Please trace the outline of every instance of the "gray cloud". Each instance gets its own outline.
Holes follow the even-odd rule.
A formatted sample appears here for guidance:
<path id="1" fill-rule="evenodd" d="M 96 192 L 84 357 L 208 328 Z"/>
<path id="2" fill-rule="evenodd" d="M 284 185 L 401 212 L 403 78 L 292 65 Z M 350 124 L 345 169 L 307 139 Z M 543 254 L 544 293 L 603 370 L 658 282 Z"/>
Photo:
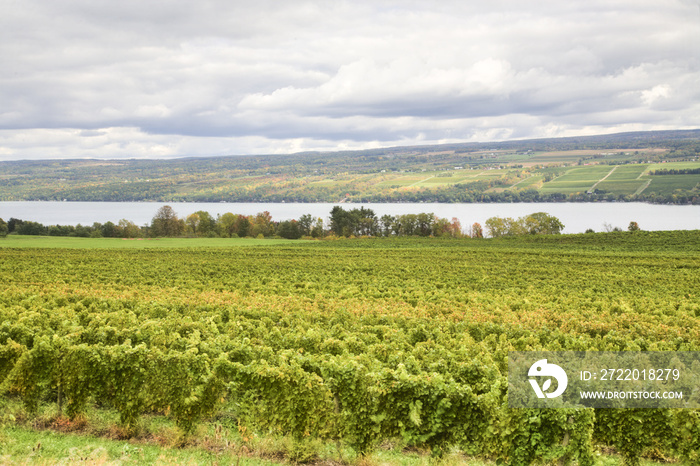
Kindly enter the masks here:
<path id="1" fill-rule="evenodd" d="M 632 0 L 575 2 L 497 0 L 489 2 L 366 1 L 348 2 L 263 0 L 255 2 L 203 1 L 92 1 L 7 0 L 0 23 L 0 159 L 55 157 L 134 157 L 284 152 L 295 150 L 360 148 L 402 144 L 590 134 L 627 130 L 695 128 L 700 110 L 700 14 L 697 1 L 642 2 Z"/>

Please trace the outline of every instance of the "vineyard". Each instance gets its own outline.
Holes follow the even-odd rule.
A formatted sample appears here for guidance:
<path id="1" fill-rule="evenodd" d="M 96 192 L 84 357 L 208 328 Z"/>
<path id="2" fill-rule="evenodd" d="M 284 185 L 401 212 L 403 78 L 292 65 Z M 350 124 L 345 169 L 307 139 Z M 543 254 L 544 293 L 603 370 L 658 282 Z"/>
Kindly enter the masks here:
<path id="1" fill-rule="evenodd" d="M 29 416 L 47 403 L 69 418 L 83 416 L 91 405 L 115 410 L 125 431 L 136 431 L 143 415 L 172 418 L 185 437 L 213 419 L 228 419 L 249 431 L 290 438 L 289 460 L 303 460 L 310 441 L 336 442 L 352 449 L 359 458 L 371 454 L 383 443 L 394 439 L 429 451 L 436 458 L 456 449 L 468 455 L 515 466 L 546 462 L 593 465 L 597 448 L 615 449 L 630 466 L 646 454 L 696 465 L 700 460 L 700 410 L 606 409 L 532 410 L 507 408 L 507 352 L 515 350 L 700 351 L 700 231 L 531 236 L 493 239 L 388 238 L 267 243 L 263 240 L 235 247 L 100 249 L 0 248 L 0 404 L 19 399 Z"/>

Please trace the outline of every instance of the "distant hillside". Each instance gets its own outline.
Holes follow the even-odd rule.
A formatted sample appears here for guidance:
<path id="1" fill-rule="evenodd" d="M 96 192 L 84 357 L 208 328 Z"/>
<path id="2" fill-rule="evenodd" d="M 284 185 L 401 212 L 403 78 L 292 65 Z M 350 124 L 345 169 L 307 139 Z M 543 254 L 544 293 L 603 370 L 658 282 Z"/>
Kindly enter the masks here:
<path id="1" fill-rule="evenodd" d="M 698 203 L 700 176 L 694 172 L 700 152 L 700 130 L 623 133 L 608 135 L 483 143 L 469 143 L 385 148 L 359 151 L 309 152 L 284 155 L 270 155 L 182 158 L 167 160 L 60 160 L 0 162 L 0 200 L 141 201 L 316 202 L 420 202 L 487 202 L 637 200 L 653 202 Z M 681 164 L 664 166 L 663 175 L 652 173 L 659 163 Z M 614 165 L 629 165 L 624 169 L 611 171 Z"/>

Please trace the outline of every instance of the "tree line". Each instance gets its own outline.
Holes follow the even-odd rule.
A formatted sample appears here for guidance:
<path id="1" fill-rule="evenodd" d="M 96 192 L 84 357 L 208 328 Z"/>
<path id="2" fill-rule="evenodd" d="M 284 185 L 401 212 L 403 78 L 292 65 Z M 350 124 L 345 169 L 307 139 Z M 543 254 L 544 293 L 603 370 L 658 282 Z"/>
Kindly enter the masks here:
<path id="1" fill-rule="evenodd" d="M 663 169 L 655 170 L 650 174 L 655 175 L 685 175 L 700 174 L 700 168 L 687 168 L 683 169 Z"/>
<path id="2" fill-rule="evenodd" d="M 279 237 L 286 239 L 365 236 L 370 237 L 414 236 L 429 237 L 465 237 L 480 238 L 486 236 L 496 237 L 529 234 L 560 234 L 564 226 L 557 218 L 542 212 L 532 214 L 516 220 L 509 218 L 491 217 L 485 223 L 485 229 L 478 221 L 465 229 L 456 217 L 450 219 L 437 217 L 432 213 L 389 215 L 378 216 L 372 209 L 361 207 L 348 210 L 336 205 L 331 211 L 328 224 L 324 219 L 307 214 L 293 220 L 275 221 L 267 211 L 251 215 L 234 214 L 229 212 L 215 217 L 202 209 L 182 218 L 178 216 L 171 206 L 165 205 L 158 210 L 148 225 L 139 226 L 125 218 L 116 223 L 110 221 L 103 223 L 96 222 L 91 225 L 53 225 L 47 226 L 37 222 L 11 218 L 6 222 L 0 219 L 0 237 L 9 234 L 25 235 L 126 238 L 153 237 L 218 237 L 227 238 L 250 237 L 258 238 Z"/>

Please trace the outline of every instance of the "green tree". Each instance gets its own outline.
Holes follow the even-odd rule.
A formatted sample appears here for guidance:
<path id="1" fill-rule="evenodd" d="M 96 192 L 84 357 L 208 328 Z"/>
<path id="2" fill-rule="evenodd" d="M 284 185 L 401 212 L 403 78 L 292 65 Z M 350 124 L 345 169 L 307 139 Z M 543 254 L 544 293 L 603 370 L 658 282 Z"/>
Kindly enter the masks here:
<path id="1" fill-rule="evenodd" d="M 121 219 L 118 223 L 117 229 L 118 231 L 118 235 L 123 238 L 136 238 L 141 236 L 141 231 L 139 227 L 134 223 L 126 219 Z"/>
<path id="2" fill-rule="evenodd" d="M 417 231 L 418 235 L 424 237 L 429 236 L 432 232 L 432 226 L 435 216 L 431 213 L 420 213 L 416 215 L 417 225 Z"/>
<path id="3" fill-rule="evenodd" d="M 8 220 L 7 224 L 8 226 L 8 233 L 11 233 L 16 232 L 17 228 L 24 222 L 22 220 L 12 217 Z"/>
<path id="4" fill-rule="evenodd" d="M 27 221 L 21 221 L 21 224 L 18 224 L 15 230 L 18 234 L 23 235 L 48 235 L 48 228 L 42 224 L 37 222 Z"/>
<path id="5" fill-rule="evenodd" d="M 228 212 L 219 216 L 216 223 L 219 236 L 229 238 L 236 234 L 235 226 L 236 220 L 236 216 L 232 213 Z"/>
<path id="6" fill-rule="evenodd" d="M 350 231 L 352 227 L 351 223 L 352 221 L 350 217 L 349 213 L 339 206 L 334 206 L 330 214 L 330 228 L 333 233 L 338 236 L 343 236 L 345 232 Z"/>
<path id="7" fill-rule="evenodd" d="M 90 228 L 91 227 L 80 225 L 82 224 L 79 224 L 75 227 L 73 236 L 82 237 L 90 237 L 92 232 Z"/>
<path id="8" fill-rule="evenodd" d="M 189 234 L 202 237 L 215 235 L 216 225 L 216 220 L 208 212 L 199 210 L 193 213 L 188 216 L 185 222 L 187 231 Z"/>
<path id="9" fill-rule="evenodd" d="M 331 231 L 338 236 L 365 235 L 376 235 L 379 231 L 379 226 L 376 215 L 373 210 L 362 207 L 359 209 L 356 208 L 346 212 L 341 206 L 334 206 L 331 212 L 330 218 L 331 222 Z"/>
<path id="10" fill-rule="evenodd" d="M 245 237 L 251 235 L 251 223 L 249 217 L 242 215 L 238 215 L 236 221 L 235 226 L 235 230 L 239 237 Z"/>
<path id="11" fill-rule="evenodd" d="M 516 229 L 514 228 L 515 220 L 509 217 L 505 218 L 497 217 L 491 217 L 485 221 L 485 225 L 489 236 L 495 238 L 505 236 L 510 236 L 515 234 Z"/>
<path id="12" fill-rule="evenodd" d="M 416 214 L 404 214 L 396 217 L 395 227 L 397 235 L 410 236 L 417 234 L 418 219 Z"/>
<path id="13" fill-rule="evenodd" d="M 196 213 L 192 213 L 185 219 L 186 229 L 187 233 L 193 235 L 197 235 L 199 231 L 200 219 L 199 215 Z"/>
<path id="14" fill-rule="evenodd" d="M 369 236 L 376 236 L 379 232 L 379 226 L 376 217 L 362 216 L 364 217 L 359 218 L 357 229 L 357 231 L 360 235 Z"/>
<path id="15" fill-rule="evenodd" d="M 4 237 L 8 235 L 9 229 L 7 223 L 1 218 L 0 219 L 0 237 Z"/>
<path id="16" fill-rule="evenodd" d="M 559 234 L 564 227 L 558 218 L 542 212 L 538 212 L 527 216 L 521 217 L 516 220 L 509 217 L 505 218 L 496 217 L 492 217 L 486 220 L 485 224 L 490 236 L 494 237 L 511 236 L 529 234 Z"/>
<path id="17" fill-rule="evenodd" d="M 270 213 L 267 211 L 263 212 L 259 213 L 258 212 L 252 220 L 251 225 L 250 234 L 256 237 L 262 234 L 264 238 L 274 234 L 274 227 Z"/>
<path id="18" fill-rule="evenodd" d="M 298 227 L 300 231 L 303 236 L 310 236 L 314 221 L 312 214 L 305 214 L 300 217 L 298 221 Z"/>
<path id="19" fill-rule="evenodd" d="M 105 237 L 118 237 L 119 235 L 117 225 L 110 221 L 106 222 L 106 223 L 102 224 L 100 228 L 102 236 Z"/>
<path id="20" fill-rule="evenodd" d="M 526 233 L 533 234 L 560 234 L 564 227 L 564 226 L 558 218 L 543 212 L 537 212 L 522 218 L 519 221 Z"/>
<path id="21" fill-rule="evenodd" d="M 384 236 L 391 236 L 393 230 L 393 226 L 395 219 L 392 215 L 385 214 L 380 218 L 380 222 L 381 234 Z"/>
<path id="22" fill-rule="evenodd" d="M 152 219 L 150 232 L 151 236 L 159 237 L 163 236 L 168 237 L 180 236 L 184 230 L 184 222 L 178 218 L 172 207 L 168 205 L 165 205 L 160 208 Z"/>
<path id="23" fill-rule="evenodd" d="M 323 219 L 319 217 L 320 218 L 317 218 L 312 228 L 311 232 L 311 236 L 315 238 L 319 238 L 324 236 L 325 232 L 323 223 Z"/>
<path id="24" fill-rule="evenodd" d="M 628 231 L 633 232 L 641 230 L 637 222 L 633 221 L 631 221 L 628 227 Z"/>
<path id="25" fill-rule="evenodd" d="M 197 234 L 199 236 L 210 236 L 215 235 L 216 229 L 216 220 L 209 212 L 200 210 L 194 213 L 199 217 L 199 224 Z"/>
<path id="26" fill-rule="evenodd" d="M 68 225 L 54 225 L 48 227 L 48 236 L 75 236 L 75 227 Z"/>
<path id="27" fill-rule="evenodd" d="M 288 220 L 279 223 L 277 230 L 278 235 L 284 238 L 289 239 L 299 239 L 302 235 L 298 222 L 295 220 Z"/>

